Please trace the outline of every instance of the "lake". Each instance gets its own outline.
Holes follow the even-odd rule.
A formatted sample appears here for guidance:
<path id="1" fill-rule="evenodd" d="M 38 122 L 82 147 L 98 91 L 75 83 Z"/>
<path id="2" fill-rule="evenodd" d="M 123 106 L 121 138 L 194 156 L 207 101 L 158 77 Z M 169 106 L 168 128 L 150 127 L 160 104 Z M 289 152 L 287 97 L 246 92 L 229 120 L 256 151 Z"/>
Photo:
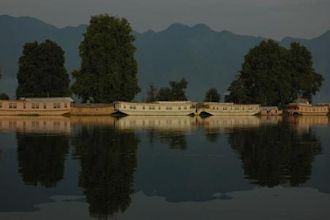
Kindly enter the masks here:
<path id="1" fill-rule="evenodd" d="M 278 219 L 329 219 L 330 213 L 330 118 L 316 116 L 292 118 L 272 117 L 210 117 L 206 118 L 194 117 L 137 117 L 129 116 L 121 118 L 99 117 L 0 117 L 0 219 L 158 219 Z"/>

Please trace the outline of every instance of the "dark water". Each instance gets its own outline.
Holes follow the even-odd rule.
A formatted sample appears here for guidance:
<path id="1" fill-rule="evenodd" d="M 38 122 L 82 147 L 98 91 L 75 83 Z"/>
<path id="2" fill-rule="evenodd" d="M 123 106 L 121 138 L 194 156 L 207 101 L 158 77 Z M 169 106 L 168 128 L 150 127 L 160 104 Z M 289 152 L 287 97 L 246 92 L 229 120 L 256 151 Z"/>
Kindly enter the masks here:
<path id="1" fill-rule="evenodd" d="M 67 118 L 17 117 L 2 117 L 0 121 L 0 219 L 199 219 L 329 219 L 330 212 L 330 126 L 328 117 L 277 118 L 235 117 L 210 117 L 206 119 L 187 117 L 128 117 L 117 119 L 106 117 Z"/>

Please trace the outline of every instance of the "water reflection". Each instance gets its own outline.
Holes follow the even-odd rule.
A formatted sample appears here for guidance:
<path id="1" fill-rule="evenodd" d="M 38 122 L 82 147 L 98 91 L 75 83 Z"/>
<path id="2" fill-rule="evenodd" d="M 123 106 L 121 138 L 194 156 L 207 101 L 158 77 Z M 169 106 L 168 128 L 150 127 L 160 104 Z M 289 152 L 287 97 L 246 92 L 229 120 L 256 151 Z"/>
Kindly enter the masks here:
<path id="1" fill-rule="evenodd" d="M 306 182 L 310 178 L 312 163 L 315 156 L 321 152 L 321 143 L 312 131 L 311 129 L 300 132 L 296 129 L 292 129 L 287 123 L 283 123 L 271 126 L 269 125 L 264 125 L 260 127 L 247 130 L 235 129 L 233 131 L 229 136 L 229 142 L 232 148 L 239 153 L 241 159 L 243 164 L 243 167 L 246 178 L 251 179 L 253 183 L 263 186 L 271 187 L 281 184 L 288 184 L 292 186 L 297 186 Z"/>
<path id="2" fill-rule="evenodd" d="M 101 126 L 82 126 L 76 131 L 73 137 L 72 143 L 75 149 L 75 154 L 80 160 L 81 166 L 81 170 L 79 178 L 79 186 L 82 187 L 88 203 L 91 216 L 101 219 L 107 219 L 118 212 L 124 212 L 130 204 L 133 191 L 133 175 L 136 168 L 136 153 L 138 140 L 134 133 L 130 132 L 120 132 L 111 127 Z"/>
<path id="3" fill-rule="evenodd" d="M 188 131 L 192 130 L 195 126 L 195 119 L 194 117 L 186 116 L 147 116 L 149 117 L 143 116 L 128 116 L 119 119 L 116 124 L 116 128 L 122 130 L 132 129 L 137 130 L 135 129 L 166 131 Z"/>
<path id="4" fill-rule="evenodd" d="M 34 133 L 64 133 L 69 134 L 71 126 L 70 123 L 70 119 L 66 117 L 57 116 L 51 117 L 40 117 L 8 116 L 0 116 L 0 132 L 11 132 Z"/>
<path id="5" fill-rule="evenodd" d="M 55 187 L 58 182 L 63 179 L 64 169 L 64 164 L 65 156 L 68 152 L 69 144 L 69 140 L 67 136 L 61 135 L 50 135 L 46 133 L 42 134 L 20 133 L 16 133 L 17 145 L 17 157 L 18 161 L 19 171 L 18 171 L 21 175 L 25 184 L 30 185 L 39 185 L 47 187 Z"/>

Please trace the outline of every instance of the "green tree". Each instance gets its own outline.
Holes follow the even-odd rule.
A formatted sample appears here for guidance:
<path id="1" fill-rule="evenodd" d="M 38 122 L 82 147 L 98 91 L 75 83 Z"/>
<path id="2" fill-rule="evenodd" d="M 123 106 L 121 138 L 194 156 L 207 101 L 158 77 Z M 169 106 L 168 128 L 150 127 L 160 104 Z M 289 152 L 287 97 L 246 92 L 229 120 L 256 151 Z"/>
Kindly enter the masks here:
<path id="1" fill-rule="evenodd" d="M 151 85 L 150 83 L 149 88 L 147 92 L 147 97 L 146 101 L 149 102 L 153 102 L 157 100 L 157 89 L 152 83 Z"/>
<path id="2" fill-rule="evenodd" d="M 206 102 L 219 102 L 221 98 L 219 93 L 216 88 L 211 88 L 206 92 L 204 100 Z"/>
<path id="3" fill-rule="evenodd" d="M 187 98 L 185 94 L 185 89 L 186 91 L 188 83 L 183 77 L 181 80 L 177 82 L 175 81 L 170 81 L 169 83 L 171 90 L 171 99 L 174 101 L 183 101 L 187 100 Z"/>
<path id="4" fill-rule="evenodd" d="M 264 105 L 284 105 L 294 100 L 299 96 L 310 99 L 318 91 L 322 84 L 323 78 L 321 75 L 315 72 L 312 66 L 312 58 L 308 50 L 304 47 L 296 43 L 291 44 L 290 50 L 282 47 L 273 40 L 268 40 L 262 42 L 257 46 L 249 51 L 246 56 L 239 75 L 231 84 L 228 89 L 230 93 L 227 100 L 239 103 L 258 103 Z"/>
<path id="5" fill-rule="evenodd" d="M 160 101 L 170 101 L 172 99 L 171 96 L 171 89 L 167 87 L 162 87 L 164 88 L 160 88 L 156 97 L 157 100 Z"/>
<path id="6" fill-rule="evenodd" d="M 28 43 L 24 45 L 23 54 L 19 59 L 19 70 L 17 75 L 18 85 L 16 92 L 17 98 L 24 97 L 60 97 L 69 95 L 69 76 L 64 66 L 64 50 L 54 42 L 47 39 L 45 42 L 38 44 L 38 42 Z"/>
<path id="7" fill-rule="evenodd" d="M 162 101 L 183 101 L 187 100 L 186 94 L 185 94 L 188 83 L 183 77 L 180 81 L 170 81 L 169 84 L 170 87 L 164 87 L 159 89 L 157 96 L 157 100 Z"/>
<path id="8" fill-rule="evenodd" d="M 73 92 L 81 98 L 83 102 L 89 101 L 97 103 L 110 103 L 117 100 L 131 101 L 140 90 L 137 81 L 137 63 L 134 56 L 136 49 L 133 44 L 134 38 L 130 25 L 126 19 L 122 18 L 118 18 L 105 14 L 92 17 L 89 25 L 79 48 L 81 60 L 81 67 L 79 71 L 74 71 L 73 76 L 75 82 L 72 87 Z"/>

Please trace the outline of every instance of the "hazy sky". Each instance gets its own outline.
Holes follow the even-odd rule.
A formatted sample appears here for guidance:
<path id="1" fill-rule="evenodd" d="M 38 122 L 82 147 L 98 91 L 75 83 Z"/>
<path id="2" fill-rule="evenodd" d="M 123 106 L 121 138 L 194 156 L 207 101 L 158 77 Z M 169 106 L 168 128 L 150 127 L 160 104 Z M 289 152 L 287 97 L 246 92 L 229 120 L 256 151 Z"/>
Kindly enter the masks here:
<path id="1" fill-rule="evenodd" d="M 48 23 L 61 27 L 69 25 L 74 26 L 80 24 L 87 24 L 90 16 L 101 13 L 108 13 L 127 18 L 131 23 L 134 29 L 141 32 L 149 29 L 158 30 L 164 29 L 172 23 L 177 22 L 191 25 L 199 23 L 204 23 L 216 30 L 226 30 L 242 34 L 255 35 L 274 38 L 278 39 L 287 36 L 310 38 L 317 36 L 330 29 L 330 0 L 0 0 L 0 14 L 6 14 L 16 16 L 30 16 L 38 18 Z"/>

